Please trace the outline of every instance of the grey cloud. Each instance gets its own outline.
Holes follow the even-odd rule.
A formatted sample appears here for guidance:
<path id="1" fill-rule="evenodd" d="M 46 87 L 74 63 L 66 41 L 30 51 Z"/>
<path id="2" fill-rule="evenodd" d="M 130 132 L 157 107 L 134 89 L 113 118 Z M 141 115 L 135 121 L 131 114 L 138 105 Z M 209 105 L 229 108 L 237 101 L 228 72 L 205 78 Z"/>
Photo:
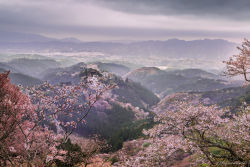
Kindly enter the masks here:
<path id="1" fill-rule="evenodd" d="M 144 14 L 149 14 L 172 15 L 191 15 L 199 17 L 201 16 L 206 17 L 216 17 L 229 19 L 246 20 L 250 21 L 250 0 L 89 0 L 95 3 L 105 6 L 112 9 L 129 13 Z M 75 0 L 78 1 L 83 1 L 81 0 Z"/>
<path id="2" fill-rule="evenodd" d="M 155 28 L 146 28 L 136 25 L 133 28 L 131 27 L 108 25 L 104 22 L 98 26 L 94 26 L 86 21 L 86 24 L 71 23 L 69 19 L 71 18 L 70 13 L 64 13 L 65 11 L 61 11 L 55 6 L 51 7 L 52 1 L 48 0 L 42 2 L 42 6 L 28 4 L 37 0 L 19 0 L 24 3 L 20 5 L 4 5 L 0 3 L 0 30 L 17 31 L 29 33 L 47 34 L 57 36 L 72 36 L 81 38 L 83 40 L 92 40 L 105 39 L 146 39 L 163 39 L 176 37 L 181 38 L 189 37 L 206 38 L 212 37 L 217 38 L 237 38 L 250 37 L 249 31 L 245 32 L 233 31 L 235 32 L 226 32 L 213 30 L 209 31 L 195 29 L 199 26 L 194 25 L 194 30 L 185 30 L 185 28 L 178 30 L 163 29 L 159 26 Z M 240 17 L 240 15 L 249 15 L 249 18 L 242 17 L 242 19 L 249 20 L 250 16 L 250 10 L 245 10 L 250 8 L 248 0 L 209 0 L 158 0 L 88 0 L 91 3 L 95 5 L 99 5 L 116 10 L 122 11 L 126 13 L 151 14 L 180 15 L 188 14 L 193 15 L 197 15 L 197 17 L 201 18 L 213 15 L 223 15 L 220 17 L 235 18 Z M 53 6 L 57 2 L 72 4 L 76 5 L 81 0 L 53 0 Z M 95 18 L 97 22 L 105 19 L 98 16 Z M 118 25 L 119 23 L 119 18 L 114 18 Z M 129 19 L 133 20 L 133 16 L 128 15 Z M 84 22 L 84 19 L 78 22 Z M 85 0 L 84 1 L 83 6 L 87 0 Z M 58 13 L 59 10 L 62 13 Z"/>
<path id="3" fill-rule="evenodd" d="M 50 18 L 49 15 L 42 11 L 36 8 L 23 7 L 19 8 L 21 7 L 11 6 L 12 7 L 6 6 L 0 6 L 0 28 L 5 29 L 16 31 L 21 27 L 25 27 L 28 29 L 27 30 L 31 28 L 38 28 L 43 25 L 46 24 L 48 24 L 48 18 Z"/>

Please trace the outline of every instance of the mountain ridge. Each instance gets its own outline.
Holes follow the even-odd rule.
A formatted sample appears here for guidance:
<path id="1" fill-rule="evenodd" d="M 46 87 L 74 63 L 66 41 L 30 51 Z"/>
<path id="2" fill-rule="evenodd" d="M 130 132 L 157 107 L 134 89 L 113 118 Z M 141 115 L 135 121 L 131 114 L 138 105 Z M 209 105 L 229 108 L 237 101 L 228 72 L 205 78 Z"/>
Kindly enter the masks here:
<path id="1" fill-rule="evenodd" d="M 83 42 L 78 39 L 72 37 L 60 39 L 45 37 L 41 35 L 33 34 L 25 34 L 13 32 L 13 33 L 0 31 L 0 35 L 2 34 L 0 41 L 0 51 L 12 50 L 15 51 L 42 51 L 46 50 L 47 51 L 78 52 L 82 51 L 93 52 L 100 52 L 111 55 L 134 57 L 151 57 L 153 56 L 165 58 L 165 57 L 172 58 L 187 58 L 202 59 L 206 59 L 210 60 L 214 58 L 221 60 L 226 58 L 227 56 L 235 54 L 237 44 L 223 39 L 204 39 L 190 40 L 190 41 L 178 39 L 158 40 L 133 41 L 127 43 L 117 42 L 103 41 Z"/>

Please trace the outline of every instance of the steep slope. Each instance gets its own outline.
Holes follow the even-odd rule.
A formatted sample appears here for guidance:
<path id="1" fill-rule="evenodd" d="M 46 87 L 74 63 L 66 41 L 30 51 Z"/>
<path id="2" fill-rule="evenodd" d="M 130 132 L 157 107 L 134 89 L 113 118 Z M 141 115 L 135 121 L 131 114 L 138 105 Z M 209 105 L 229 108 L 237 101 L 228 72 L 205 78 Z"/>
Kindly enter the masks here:
<path id="1" fill-rule="evenodd" d="M 20 73 L 16 72 L 18 71 L 16 70 L 10 66 L 4 63 L 0 63 L 0 72 L 5 72 L 10 70 L 10 74 L 9 75 L 12 83 L 17 85 L 21 85 L 25 87 L 26 86 L 31 86 L 38 85 L 42 83 L 42 81 L 36 78 Z"/>
<path id="2" fill-rule="evenodd" d="M 10 73 L 10 78 L 12 83 L 17 85 L 21 85 L 25 87 L 26 86 L 31 86 L 38 85 L 43 83 L 42 81 L 38 79 L 24 74 L 18 73 Z"/>
<path id="3" fill-rule="evenodd" d="M 147 89 L 140 84 L 134 82 L 130 80 L 125 80 L 125 81 L 118 77 L 116 77 L 115 76 L 114 81 L 118 86 L 118 88 L 113 90 L 112 93 L 116 95 L 118 95 L 117 99 L 122 102 L 125 103 L 129 103 L 133 105 L 138 107 L 147 109 L 152 106 L 156 104 L 159 100 L 157 96 Z"/>
<path id="4" fill-rule="evenodd" d="M 59 67 L 60 65 L 59 63 L 52 59 L 34 59 L 24 58 L 20 58 L 18 59 L 14 59 L 8 62 L 8 65 L 16 69 L 22 73 L 28 75 L 38 78 L 42 77 L 41 76 L 41 73 L 45 71 L 46 69 Z"/>
<path id="5" fill-rule="evenodd" d="M 122 147 L 122 143 L 126 140 L 135 138 L 141 135 L 143 128 L 151 125 L 153 121 L 151 116 L 150 107 L 157 104 L 159 101 L 158 97 L 148 90 L 139 84 L 134 82 L 130 80 L 124 80 L 120 77 L 112 74 L 109 81 L 117 84 L 117 87 L 110 92 L 109 93 L 109 98 L 111 99 L 106 99 L 106 104 L 108 104 L 108 107 L 99 107 L 97 106 L 91 111 L 86 119 L 86 123 L 81 124 L 77 129 L 77 132 L 79 135 L 86 136 L 94 134 L 98 134 L 107 140 L 112 147 L 111 150 L 116 150 Z M 73 66 L 65 68 L 59 68 L 51 70 L 47 70 L 44 79 L 47 80 L 52 84 L 58 84 L 67 82 L 67 84 L 72 84 L 77 83 L 81 80 L 81 76 L 83 76 L 86 70 L 91 70 L 97 73 L 95 69 L 86 68 L 86 64 L 80 63 Z"/>
<path id="6" fill-rule="evenodd" d="M 216 75 L 206 72 L 202 70 L 194 70 L 190 69 L 179 71 L 181 70 L 173 71 L 163 71 L 157 68 L 153 67 L 143 67 L 130 72 L 124 77 L 126 77 L 136 82 L 138 82 L 153 92 L 157 94 L 161 97 L 163 97 L 172 93 L 181 92 L 190 92 L 195 91 L 199 92 L 202 91 L 206 91 L 220 89 L 232 86 L 233 85 L 226 84 L 226 82 L 222 80 L 218 80 Z"/>

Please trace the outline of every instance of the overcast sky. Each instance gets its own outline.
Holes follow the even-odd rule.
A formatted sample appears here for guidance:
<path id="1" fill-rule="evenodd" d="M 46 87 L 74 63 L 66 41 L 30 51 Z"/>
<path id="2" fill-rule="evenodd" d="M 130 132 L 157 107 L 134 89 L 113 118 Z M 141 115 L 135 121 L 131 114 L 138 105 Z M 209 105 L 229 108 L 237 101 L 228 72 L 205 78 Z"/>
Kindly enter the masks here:
<path id="1" fill-rule="evenodd" d="M 245 37 L 250 39 L 250 0 L 0 0 L 0 30 L 4 30 L 40 34 L 58 38 L 73 37 L 78 38 L 84 41 L 111 40 L 163 40 L 171 38 L 190 39 L 215 38 L 222 38 L 236 41 L 240 41 Z"/>

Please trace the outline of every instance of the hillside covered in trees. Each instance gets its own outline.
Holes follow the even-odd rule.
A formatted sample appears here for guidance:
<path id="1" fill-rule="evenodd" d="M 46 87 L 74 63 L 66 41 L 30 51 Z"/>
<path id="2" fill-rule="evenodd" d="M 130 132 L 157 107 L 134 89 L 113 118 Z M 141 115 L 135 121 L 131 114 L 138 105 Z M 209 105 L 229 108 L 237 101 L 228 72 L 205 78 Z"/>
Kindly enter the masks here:
<path id="1" fill-rule="evenodd" d="M 250 0 L 0 0 L 0 167 L 250 167 L 250 16 Z"/>
<path id="2" fill-rule="evenodd" d="M 24 59 L 1 62 L 0 87 L 0 107 L 1 111 L 0 120 L 0 166 L 77 166 L 81 165 L 90 166 L 98 166 L 102 164 L 108 166 L 178 166 L 187 165 L 220 166 L 227 164 L 249 165 L 249 122 L 249 109 L 250 91 L 248 75 L 249 71 L 249 41 L 245 40 L 239 49 L 241 54 L 235 56 L 227 61 L 225 74 L 229 76 L 240 75 L 245 79 L 245 86 L 237 86 L 240 82 L 230 82 L 224 77 L 198 69 L 190 69 L 165 71 L 155 67 L 145 67 L 134 69 L 119 64 L 94 62 L 90 63 L 79 63 L 65 67 L 55 60 Z"/>

